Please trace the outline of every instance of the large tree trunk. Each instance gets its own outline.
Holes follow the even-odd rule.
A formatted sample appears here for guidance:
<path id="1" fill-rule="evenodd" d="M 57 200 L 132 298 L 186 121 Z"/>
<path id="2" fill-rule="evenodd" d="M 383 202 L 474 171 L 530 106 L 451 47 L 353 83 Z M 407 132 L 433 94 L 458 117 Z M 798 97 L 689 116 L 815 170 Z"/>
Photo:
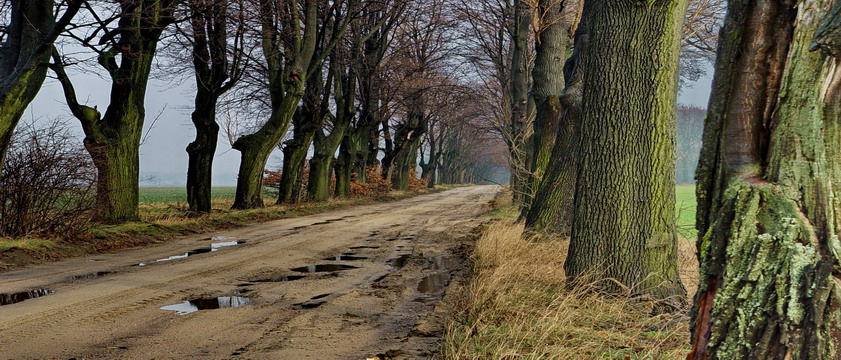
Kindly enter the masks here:
<path id="1" fill-rule="evenodd" d="M 511 185 L 514 195 L 515 204 L 523 206 L 530 182 L 528 171 L 530 164 L 527 160 L 527 149 L 530 115 L 529 111 L 530 67 L 528 52 L 531 17 L 532 13 L 528 1 L 524 0 L 516 0 L 514 5 L 515 9 L 514 17 L 515 21 L 512 37 L 512 55 L 510 79 L 511 95 L 512 94 L 510 132 L 507 141 L 510 153 Z"/>
<path id="2" fill-rule="evenodd" d="M 421 140 L 420 135 L 418 137 L 411 139 L 408 144 L 405 144 L 403 150 L 399 152 L 392 162 L 392 175 L 391 179 L 392 183 L 392 188 L 396 190 L 405 191 L 409 191 L 409 183 L 412 172 L 411 171 L 416 165 L 417 156 Z"/>
<path id="3" fill-rule="evenodd" d="M 524 216 L 526 229 L 532 234 L 541 236 L 546 235 L 559 238 L 569 238 L 573 220 L 574 200 L 579 164 L 578 145 L 580 134 L 583 88 L 583 76 L 582 55 L 587 46 L 589 34 L 586 22 L 591 6 L 588 5 L 584 10 L 581 22 L 577 27 L 573 54 L 567 61 L 564 68 L 566 85 L 562 95 L 559 100 L 563 112 L 559 121 L 550 160 L 545 174 L 538 187 L 533 201 Z"/>
<path id="4" fill-rule="evenodd" d="M 354 161 L 356 157 L 353 142 L 353 134 L 345 134 L 342 141 L 337 160 L 335 163 L 334 167 L 336 179 L 335 190 L 335 196 L 338 198 L 344 198 L 350 196 L 350 184 L 352 176 Z"/>
<path id="5" fill-rule="evenodd" d="M 216 98 L 210 94 L 204 94 L 204 91 L 199 90 L 196 97 L 196 109 L 192 115 L 192 121 L 196 130 L 196 139 L 185 148 L 188 154 L 187 189 L 187 200 L 191 211 L 205 213 L 211 212 L 212 166 L 218 139 L 219 126 L 215 120 L 216 110 Z"/>
<path id="6" fill-rule="evenodd" d="M 15 129 L 25 110 L 40 90 L 48 70 L 47 64 L 52 53 L 54 40 L 79 9 L 81 1 L 69 1 L 67 10 L 58 23 L 56 23 L 54 13 L 54 0 L 13 0 L 10 5 L 9 22 L 4 30 L 5 38 L 0 49 L 0 170 L 3 165 L 5 156 Z"/>
<path id="7" fill-rule="evenodd" d="M 562 13 L 563 7 L 559 0 L 540 0 L 537 4 L 537 10 L 540 15 L 539 34 L 535 44 L 535 59 L 532 74 L 533 81 L 532 94 L 535 105 L 535 116 L 530 149 L 532 153 L 529 166 L 530 176 L 523 214 L 527 212 L 535 194 L 547 169 L 558 129 L 561 113 L 561 104 L 560 97 L 564 87 L 563 65 L 565 58 L 565 51 L 569 37 L 568 32 L 570 18 L 569 14 Z"/>
<path id="8" fill-rule="evenodd" d="M 841 189 L 841 125 L 839 121 L 839 82 L 841 75 L 838 69 L 841 5 L 837 0 L 830 11 L 830 0 L 793 1 L 789 0 L 732 0 L 729 5 L 720 43 L 701 159 L 696 175 L 698 204 L 697 223 L 701 277 L 693 311 L 692 352 L 688 359 L 838 359 L 841 334 L 841 280 L 838 233 L 841 222 L 841 199 L 836 195 Z"/>
<path id="9" fill-rule="evenodd" d="M 121 3 L 121 16 L 118 23 L 120 38 L 113 48 L 99 55 L 98 62 L 111 76 L 110 102 L 104 116 L 95 109 L 78 103 L 73 85 L 65 72 L 59 56 L 55 53 L 53 68 L 62 84 L 68 105 L 74 116 L 80 120 L 85 136 L 85 144 L 98 170 L 98 183 L 97 194 L 99 218 L 107 222 L 116 223 L 138 219 L 139 173 L 139 150 L 145 114 L 145 97 L 152 64 L 159 38 L 165 27 L 173 21 L 172 15 L 176 1 L 151 1 L 138 4 Z"/>
<path id="10" fill-rule="evenodd" d="M 568 257 L 565 266 L 568 276 L 574 279 L 601 280 L 606 292 L 623 291 L 623 285 L 631 288 L 637 294 L 684 303 L 686 294 L 677 273 L 677 237 L 675 231 L 674 139 L 678 57 L 681 27 L 687 4 L 685 0 L 656 0 L 645 3 L 637 0 L 591 1 L 587 23 L 589 30 L 588 45 L 582 56 L 584 87 L 581 127 L 580 165 L 576 187 L 574 219 Z"/>

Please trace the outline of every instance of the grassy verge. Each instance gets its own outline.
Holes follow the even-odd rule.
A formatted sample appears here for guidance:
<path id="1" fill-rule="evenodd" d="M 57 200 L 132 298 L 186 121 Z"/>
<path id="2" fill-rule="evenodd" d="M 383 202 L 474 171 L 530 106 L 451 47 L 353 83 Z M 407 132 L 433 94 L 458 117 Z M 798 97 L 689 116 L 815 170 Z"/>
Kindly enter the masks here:
<path id="1" fill-rule="evenodd" d="M 214 199 L 212 213 L 201 216 L 190 216 L 186 211 L 186 204 L 181 202 L 177 190 L 168 188 L 155 188 L 143 191 L 140 212 L 141 221 L 114 225 L 97 225 L 79 236 L 72 238 L 52 238 L 48 239 L 34 238 L 14 239 L 0 238 L 0 270 L 4 270 L 86 254 L 106 252 L 129 247 L 140 246 L 168 240 L 176 236 L 200 233 L 246 225 L 252 223 L 315 214 L 358 205 L 399 200 L 418 195 L 447 190 L 458 186 L 447 185 L 417 192 L 393 192 L 375 197 L 353 198 L 295 205 L 268 206 L 260 209 L 242 210 L 229 210 L 234 198 L 223 195 Z"/>
<path id="2" fill-rule="evenodd" d="M 654 316 L 650 315 L 651 304 L 620 297 L 608 298 L 593 294 L 587 286 L 572 288 L 566 285 L 563 267 L 568 244 L 561 242 L 532 242 L 522 239 L 522 225 L 515 224 L 511 215 L 517 213 L 503 205 L 490 214 L 497 219 L 488 226 L 476 244 L 470 283 L 442 340 L 441 359 L 683 359 L 688 351 L 688 322 L 685 313 Z M 697 281 L 697 266 L 692 242 L 683 240 L 680 245 L 680 264 L 682 280 L 688 289 L 695 289 Z"/>

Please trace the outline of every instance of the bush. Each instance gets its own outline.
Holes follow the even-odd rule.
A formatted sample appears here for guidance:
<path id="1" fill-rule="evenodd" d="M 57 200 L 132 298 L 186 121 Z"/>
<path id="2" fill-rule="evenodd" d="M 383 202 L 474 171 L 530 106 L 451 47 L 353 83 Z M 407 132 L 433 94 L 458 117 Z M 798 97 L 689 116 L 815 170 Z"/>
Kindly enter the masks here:
<path id="1" fill-rule="evenodd" d="M 15 133 L 3 167 L 0 173 L 0 236 L 21 237 L 30 235 L 51 236 L 65 236 L 75 234 L 85 229 L 90 222 L 95 198 L 96 171 L 87 153 L 63 123 L 55 122 L 44 127 L 37 128 L 32 124 L 24 125 Z"/>
<path id="2" fill-rule="evenodd" d="M 378 167 L 372 167 L 367 169 L 366 175 L 367 177 L 367 182 L 363 183 L 359 182 L 356 173 L 353 174 L 350 185 L 350 192 L 351 196 L 374 196 L 385 195 L 392 191 L 392 186 L 391 182 L 382 177 L 382 168 Z"/>
<path id="3" fill-rule="evenodd" d="M 415 169 L 410 169 L 409 186 L 409 191 L 416 192 L 426 190 L 428 183 L 427 179 L 417 178 L 417 174 Z"/>

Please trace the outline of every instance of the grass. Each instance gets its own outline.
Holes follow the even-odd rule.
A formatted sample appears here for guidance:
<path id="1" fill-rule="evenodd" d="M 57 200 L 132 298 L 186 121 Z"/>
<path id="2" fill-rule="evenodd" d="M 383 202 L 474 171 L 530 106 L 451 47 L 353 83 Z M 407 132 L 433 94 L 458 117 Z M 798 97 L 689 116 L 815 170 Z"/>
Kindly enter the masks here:
<path id="1" fill-rule="evenodd" d="M 186 203 L 186 191 L 185 187 L 141 187 L 140 189 L 139 200 L 141 204 L 168 203 L 175 204 L 182 203 Z M 211 191 L 213 199 L 234 199 L 236 188 L 234 187 L 213 187 Z"/>
<path id="2" fill-rule="evenodd" d="M 695 185 L 678 185 L 676 188 L 676 222 L 680 235 L 686 238 L 694 241 L 697 233 L 694 227 L 695 221 L 696 210 Z"/>
<path id="3" fill-rule="evenodd" d="M 449 360 L 492 359 L 684 359 L 688 351 L 688 319 L 684 313 L 651 316 L 652 303 L 621 296 L 610 298 L 595 294 L 589 285 L 571 287 L 566 284 L 563 268 L 568 246 L 567 242 L 533 242 L 523 238 L 523 227 L 504 215 L 507 211 L 502 203 L 500 208 L 492 214 L 497 220 L 487 227 L 475 246 L 472 277 L 443 338 L 440 358 Z M 679 241 L 679 265 L 682 280 L 687 289 L 695 289 L 697 285 L 697 265 L 692 241 Z"/>

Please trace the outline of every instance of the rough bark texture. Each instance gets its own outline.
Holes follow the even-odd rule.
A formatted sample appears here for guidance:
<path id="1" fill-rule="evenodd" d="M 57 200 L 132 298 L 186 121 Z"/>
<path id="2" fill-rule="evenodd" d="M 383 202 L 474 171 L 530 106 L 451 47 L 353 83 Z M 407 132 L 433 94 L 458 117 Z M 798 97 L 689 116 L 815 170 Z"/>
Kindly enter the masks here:
<path id="1" fill-rule="evenodd" d="M 12 0 L 10 4 L 11 9 L 9 21 L 5 26 L 6 38 L 0 49 L 0 170 L 1 168 L 14 130 L 27 107 L 37 94 L 46 76 L 48 69 L 47 64 L 53 49 L 53 43 L 58 35 L 77 12 L 82 1 L 70 1 L 64 15 L 57 23 L 54 14 L 54 0 Z"/>
<path id="2" fill-rule="evenodd" d="M 356 73 L 351 68 L 346 72 L 339 66 L 339 62 L 335 56 L 331 64 L 331 70 L 334 75 L 334 99 L 336 106 L 336 114 L 333 119 L 333 126 L 328 136 L 320 129 L 315 132 L 313 157 L 310 161 L 310 174 L 307 192 L 309 201 L 326 201 L 329 197 L 329 190 L 333 168 L 333 157 L 350 127 L 355 115 Z M 344 182 L 344 186 L 349 187 L 349 182 Z M 337 190 L 338 188 L 338 173 L 337 175 Z"/>
<path id="3" fill-rule="evenodd" d="M 214 1 L 190 0 L 193 49 L 192 55 L 197 85 L 197 91 L 194 101 L 195 109 L 191 116 L 196 132 L 196 137 L 186 148 L 188 155 L 187 188 L 187 201 L 191 212 L 207 213 L 211 211 L 212 165 L 216 150 L 220 126 L 216 121 L 216 109 L 219 97 L 235 84 L 238 70 L 236 65 L 231 65 L 228 60 L 227 31 L 227 1 Z"/>
<path id="4" fill-rule="evenodd" d="M 837 54 L 828 32 L 816 31 L 823 20 L 823 28 L 838 27 L 838 1 L 830 8 L 830 1 L 733 0 L 729 5 L 720 45 L 697 179 L 700 281 L 693 311 L 692 359 L 838 359 L 841 336 L 841 285 L 838 234 L 841 204 L 837 195 L 841 173 L 841 128 L 839 124 L 839 75 Z"/>
<path id="5" fill-rule="evenodd" d="M 583 68 L 581 63 L 583 52 L 587 45 L 588 29 L 586 22 L 591 5 L 587 5 L 576 31 L 573 54 L 567 61 L 564 68 L 566 84 L 560 99 L 560 105 L 563 112 L 558 124 L 551 155 L 546 172 L 536 191 L 534 200 L 524 214 L 526 228 L 532 233 L 540 236 L 549 234 L 554 237 L 565 238 L 569 237 L 572 225 L 572 217 L 579 159 L 578 148 L 583 90 Z"/>
<path id="6" fill-rule="evenodd" d="M 623 291 L 614 281 L 631 287 L 633 293 L 682 302 L 686 294 L 677 273 L 677 240 L 674 215 L 674 137 L 678 55 L 682 22 L 687 3 L 683 0 L 657 0 L 646 3 L 635 0 L 592 1 L 587 22 L 589 37 L 587 48 L 582 57 L 584 88 L 581 127 L 580 165 L 576 189 L 573 225 L 568 258 L 565 265 L 568 277 L 591 280 L 612 279 L 603 283 L 606 291 Z"/>
<path id="7" fill-rule="evenodd" d="M 527 159 L 528 153 L 527 149 L 531 117 L 529 96 L 530 88 L 530 64 L 528 54 L 529 39 L 532 10 L 526 0 L 516 0 L 514 5 L 515 9 L 511 55 L 512 53 L 510 82 L 511 92 L 511 114 L 510 131 L 506 140 L 509 148 L 511 167 L 511 185 L 514 195 L 515 204 L 522 206 L 525 202 L 525 198 L 528 193 L 529 177 L 528 170 L 530 163 Z"/>
<path id="8" fill-rule="evenodd" d="M 535 45 L 535 58 L 532 73 L 533 82 L 532 89 L 532 95 L 535 105 L 535 115 L 530 148 L 532 152 L 529 168 L 530 177 L 528 187 L 528 195 L 525 199 L 526 205 L 523 209 L 523 214 L 527 213 L 529 207 L 547 169 L 557 133 L 562 110 L 560 97 L 564 87 L 564 75 L 563 68 L 566 57 L 566 49 L 569 39 L 569 16 L 564 16 L 564 9 L 563 2 L 556 0 L 540 0 L 537 10 L 540 15 L 539 33 Z"/>
<path id="9" fill-rule="evenodd" d="M 95 108 L 79 104 L 73 87 L 64 70 L 58 55 L 54 55 L 54 68 L 63 86 L 67 102 L 74 116 L 81 122 L 85 137 L 84 143 L 98 171 L 97 197 L 99 216 L 103 221 L 114 223 L 138 219 L 139 173 L 139 149 L 145 113 L 145 98 L 151 67 L 158 42 L 165 27 L 173 21 L 172 15 L 177 1 L 142 1 L 140 5 L 135 2 L 124 2 L 120 4 L 122 14 L 118 24 L 120 38 L 115 45 L 99 55 L 98 62 L 111 76 L 110 102 L 104 116 Z"/>

